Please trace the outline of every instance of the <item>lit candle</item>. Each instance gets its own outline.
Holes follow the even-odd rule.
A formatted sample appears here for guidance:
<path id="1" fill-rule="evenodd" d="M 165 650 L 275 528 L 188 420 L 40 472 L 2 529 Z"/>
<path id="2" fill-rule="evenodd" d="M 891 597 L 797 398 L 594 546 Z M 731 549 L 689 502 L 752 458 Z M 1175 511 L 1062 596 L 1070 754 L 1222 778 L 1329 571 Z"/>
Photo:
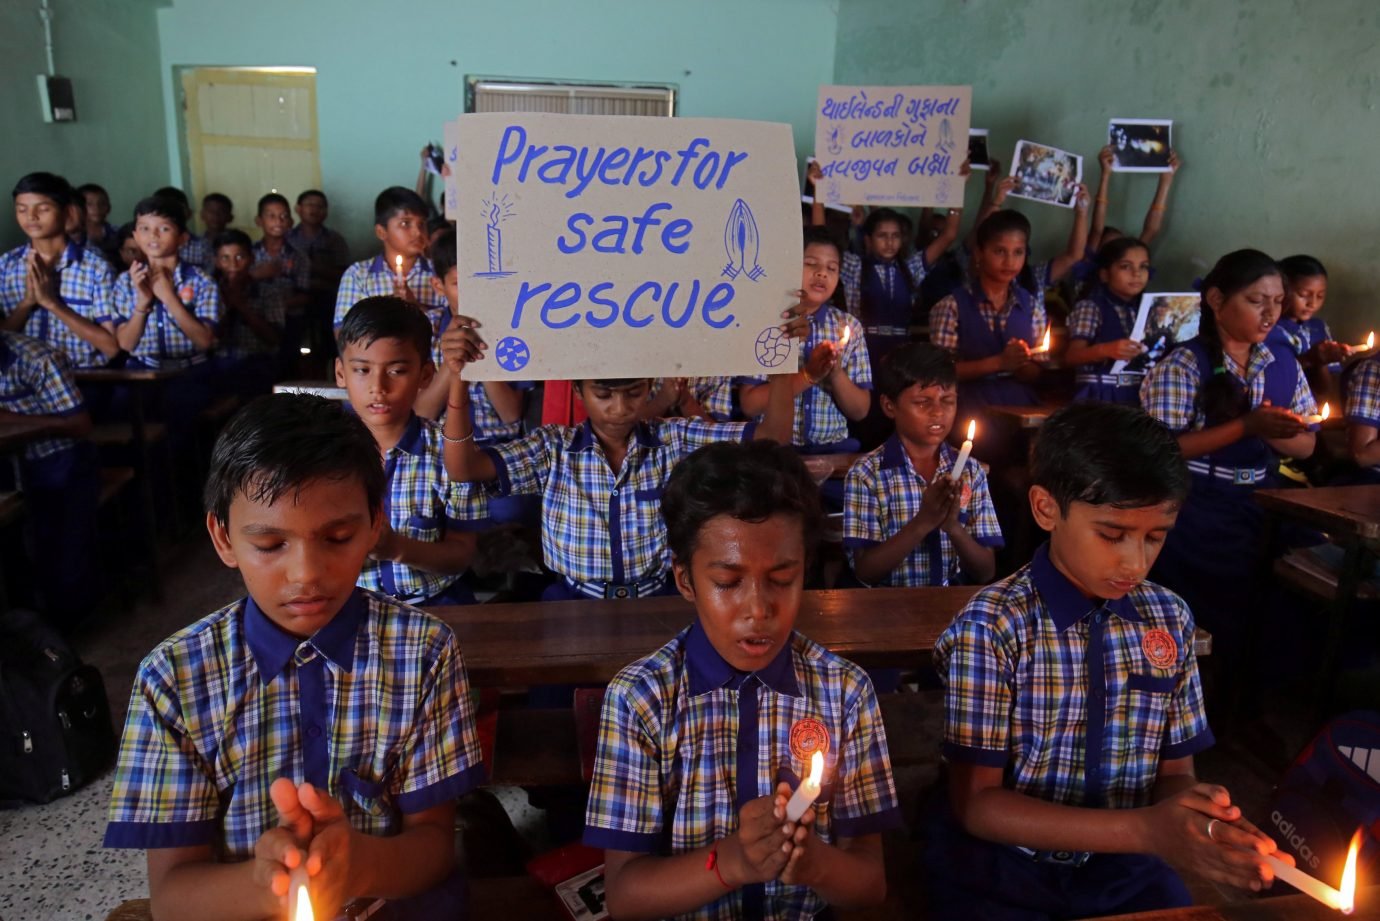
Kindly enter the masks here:
<path id="1" fill-rule="evenodd" d="M 810 774 L 801 783 L 794 792 L 786 807 L 786 819 L 791 822 L 796 822 L 817 799 L 821 791 L 821 777 L 823 769 L 823 754 L 819 751 L 815 751 L 812 757 Z"/>
<path id="2" fill-rule="evenodd" d="M 975 437 L 975 420 L 970 420 L 967 432 L 967 438 L 962 444 L 960 453 L 951 471 L 951 480 L 956 482 L 960 479 L 973 447 L 973 441 Z"/>
<path id="3" fill-rule="evenodd" d="M 1338 910 L 1345 914 L 1351 914 L 1354 910 L 1354 899 L 1356 883 L 1356 864 L 1361 841 L 1361 834 L 1359 829 L 1352 839 L 1341 880 L 1340 889 L 1335 889 L 1272 856 L 1265 858 L 1277 878 L 1327 906 Z"/>
<path id="4" fill-rule="evenodd" d="M 1049 351 L 1051 343 L 1051 329 L 1047 328 L 1041 344 L 1040 346 L 1031 350 L 1031 354 L 1041 353 L 1045 353 Z"/>
<path id="5" fill-rule="evenodd" d="M 851 336 L 851 327 L 845 326 L 843 333 L 837 344 L 837 349 L 841 352 L 849 343 Z"/>
<path id="6" fill-rule="evenodd" d="M 405 285 L 405 276 L 403 270 L 403 258 L 401 254 L 395 255 L 395 272 L 398 285 Z"/>
<path id="7" fill-rule="evenodd" d="M 309 897 L 307 885 L 308 877 L 304 863 L 291 871 L 289 885 L 289 921 L 314 921 L 314 916 Z"/>
<path id="8" fill-rule="evenodd" d="M 1330 414 L 1330 404 L 1325 401 L 1319 414 L 1308 415 L 1304 417 L 1305 421 L 1310 424 L 1317 424 L 1322 422 L 1329 418 Z"/>
<path id="9" fill-rule="evenodd" d="M 1375 335 L 1373 331 L 1369 333 L 1366 343 L 1353 347 L 1358 350 L 1363 351 L 1372 351 L 1375 347 Z"/>

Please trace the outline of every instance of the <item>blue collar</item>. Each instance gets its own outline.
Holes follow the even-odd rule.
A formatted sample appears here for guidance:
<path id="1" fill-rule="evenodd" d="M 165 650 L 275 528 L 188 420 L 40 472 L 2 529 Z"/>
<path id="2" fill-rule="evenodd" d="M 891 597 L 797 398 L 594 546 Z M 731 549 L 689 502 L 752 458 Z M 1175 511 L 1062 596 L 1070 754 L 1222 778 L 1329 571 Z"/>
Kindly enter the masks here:
<path id="1" fill-rule="evenodd" d="M 577 428 L 569 444 L 569 450 L 573 452 L 585 450 L 592 450 L 594 446 L 598 444 L 598 439 L 592 429 L 592 424 L 589 419 L 585 419 Z M 661 446 L 661 442 L 652 431 L 649 425 L 645 422 L 639 422 L 634 428 L 632 442 L 640 447 L 655 448 Z"/>
<path id="2" fill-rule="evenodd" d="M 310 643 L 316 651 L 337 666 L 349 673 L 352 669 L 356 636 L 367 612 L 367 601 L 360 589 L 355 589 L 342 607 L 332 619 L 308 640 L 304 641 L 292 636 L 272 622 L 260 609 L 252 597 L 246 599 L 244 613 L 244 629 L 246 641 L 260 673 L 261 680 L 266 686 L 291 662 L 298 647 L 304 642 Z"/>
<path id="3" fill-rule="evenodd" d="M 894 433 L 883 443 L 880 469 L 914 468 L 898 434 Z M 939 461 L 936 471 L 936 476 L 945 469 L 946 459 L 950 468 L 957 458 L 953 448 L 946 442 L 942 442 L 939 448 Z"/>
<path id="4" fill-rule="evenodd" d="M 1057 629 L 1064 631 L 1097 610 L 1103 609 L 1122 618 L 1139 622 L 1143 619 L 1131 601 L 1129 595 L 1114 601 L 1105 600 L 1095 601 L 1089 599 L 1055 567 L 1049 556 L 1049 545 L 1047 541 L 1037 549 L 1030 565 L 1031 580 Z"/>
<path id="5" fill-rule="evenodd" d="M 1106 285 L 1099 283 L 1095 292 L 1095 296 L 1112 306 L 1128 310 L 1139 306 L 1139 298 L 1135 301 L 1124 300 L 1114 295 Z"/>
<path id="6" fill-rule="evenodd" d="M 416 455 L 421 453 L 423 424 L 421 418 L 414 412 L 410 417 L 407 427 L 395 447 L 410 455 Z"/>
<path id="7" fill-rule="evenodd" d="M 740 687 L 749 677 L 754 677 L 764 685 L 778 693 L 794 697 L 802 697 L 793 666 L 792 643 L 788 642 L 778 654 L 766 667 L 751 673 L 739 671 L 730 665 L 713 646 L 697 620 L 688 629 L 685 640 L 686 658 L 689 674 L 689 689 L 691 696 L 698 696 L 727 686 Z"/>

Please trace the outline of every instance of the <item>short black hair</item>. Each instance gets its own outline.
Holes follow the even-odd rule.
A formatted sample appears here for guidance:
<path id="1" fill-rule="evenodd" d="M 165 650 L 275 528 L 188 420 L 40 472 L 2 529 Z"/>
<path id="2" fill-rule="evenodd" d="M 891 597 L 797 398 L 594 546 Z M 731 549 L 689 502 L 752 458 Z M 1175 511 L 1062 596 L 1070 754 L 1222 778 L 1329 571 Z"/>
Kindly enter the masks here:
<path id="1" fill-rule="evenodd" d="M 309 189 L 300 193 L 296 200 L 298 206 L 306 199 L 310 197 L 319 197 L 324 201 L 328 203 L 328 199 L 324 192 L 316 189 Z"/>
<path id="2" fill-rule="evenodd" d="M 794 449 L 765 439 L 749 442 L 719 442 L 694 451 L 674 468 L 664 490 L 661 509 L 667 526 L 668 543 L 674 559 L 688 567 L 705 523 L 721 514 L 756 524 L 780 513 L 800 518 L 807 565 L 813 557 L 824 524 L 817 486 Z"/>
<path id="3" fill-rule="evenodd" d="M 1166 427 L 1138 407 L 1097 401 L 1080 401 L 1056 411 L 1041 425 L 1032 451 L 1031 474 L 1033 483 L 1047 489 L 1065 515 L 1073 502 L 1138 509 L 1166 502 L 1181 504 L 1189 493 L 1189 472 L 1175 436 Z"/>
<path id="4" fill-rule="evenodd" d="M 818 226 L 809 226 L 804 228 L 803 235 L 803 248 L 807 248 L 812 245 L 820 245 L 831 246 L 838 251 L 841 260 L 844 249 L 836 238 L 826 227 Z"/>
<path id="5" fill-rule="evenodd" d="M 166 186 L 156 190 L 153 194 L 154 196 L 168 198 L 181 203 L 184 208 L 190 211 L 190 202 L 187 195 L 182 189 L 171 186 Z"/>
<path id="6" fill-rule="evenodd" d="M 1018 211 L 1010 210 L 999 210 L 989 215 L 978 226 L 975 233 L 975 244 L 981 249 L 994 239 L 1007 233 L 1014 232 L 1023 233 L 1028 243 L 1031 233 L 1031 225 L 1029 219 Z"/>
<path id="7" fill-rule="evenodd" d="M 576 379 L 571 383 L 583 393 L 583 385 L 589 384 L 611 388 L 627 387 L 642 383 L 651 383 L 653 378 L 617 378 L 615 379 Z"/>
<path id="8" fill-rule="evenodd" d="M 874 209 L 869 212 L 863 223 L 863 234 L 868 237 L 873 236 L 882 223 L 894 223 L 904 237 L 910 236 L 911 222 L 909 218 L 894 209 L 882 207 Z"/>
<path id="9" fill-rule="evenodd" d="M 212 192 L 204 196 L 202 200 L 203 207 L 209 203 L 216 203 L 224 205 L 229 211 L 233 212 L 233 202 L 227 195 L 217 192 Z"/>
<path id="10" fill-rule="evenodd" d="M 258 200 L 256 214 L 262 215 L 264 208 L 270 204 L 276 203 L 280 204 L 291 213 L 291 207 L 287 198 L 279 193 L 269 193 L 264 195 Z"/>
<path id="11" fill-rule="evenodd" d="M 109 199 L 109 195 L 106 189 L 98 183 L 85 183 L 77 187 L 77 191 L 85 195 L 97 194 L 104 195 Z"/>
<path id="12" fill-rule="evenodd" d="M 1316 258 L 1308 255 L 1298 254 L 1279 260 L 1278 265 L 1280 271 L 1285 280 L 1290 283 L 1304 278 L 1319 277 L 1326 278 L 1328 273 L 1324 265 Z"/>
<path id="13" fill-rule="evenodd" d="M 429 250 L 429 256 L 434 274 L 443 281 L 448 272 L 457 265 L 457 238 L 456 229 L 452 226 L 447 226 L 436 234 L 432 239 Z"/>
<path id="14" fill-rule="evenodd" d="M 955 362 L 948 351 L 930 343 L 908 342 L 894 348 L 881 359 L 877 387 L 878 393 L 895 401 L 907 388 L 917 384 L 923 388 L 935 385 L 947 388 L 957 388 L 957 374 Z"/>
<path id="15" fill-rule="evenodd" d="M 377 443 L 361 419 L 340 402 L 310 395 L 276 394 L 257 397 L 232 418 L 219 435 L 213 449 L 204 494 L 204 506 L 223 526 L 228 525 L 229 508 L 238 493 L 253 501 L 273 503 L 289 493 L 295 496 L 310 482 L 356 478 L 364 491 L 372 519 L 381 511 L 386 479 Z"/>
<path id="16" fill-rule="evenodd" d="M 396 296 L 385 295 L 368 297 L 357 302 L 346 314 L 336 337 L 337 348 L 342 357 L 347 346 L 360 343 L 366 348 L 379 339 L 397 339 L 414 345 L 423 363 L 431 361 L 432 326 L 429 320 L 419 307 Z"/>
<path id="17" fill-rule="evenodd" d="M 236 229 L 227 229 L 216 236 L 212 242 L 212 253 L 218 253 L 221 248 L 227 246 L 240 246 L 248 252 L 253 253 L 253 244 L 251 238 L 243 231 Z"/>
<path id="18" fill-rule="evenodd" d="M 70 204 L 80 209 L 84 212 L 86 207 L 87 201 L 85 193 L 78 188 L 72 189 L 72 199 Z"/>
<path id="19" fill-rule="evenodd" d="M 134 216 L 136 223 L 139 217 L 150 215 L 161 217 L 174 222 L 181 232 L 186 232 L 188 217 L 186 208 L 178 200 L 159 195 L 154 195 L 140 200 L 136 205 L 134 211 Z"/>
<path id="20" fill-rule="evenodd" d="M 1101 245 L 1096 252 L 1095 261 L 1100 270 L 1109 270 L 1132 250 L 1143 249 L 1149 255 L 1149 246 L 1138 238 L 1127 236 L 1120 236 Z"/>
<path id="21" fill-rule="evenodd" d="M 386 189 L 378 195 L 375 201 L 375 226 L 386 226 L 389 220 L 401 213 L 415 214 L 424 220 L 428 213 L 427 203 L 414 191 L 398 185 Z"/>
<path id="22" fill-rule="evenodd" d="M 22 194 L 35 194 L 50 198 L 59 209 L 65 209 L 73 203 L 75 191 L 65 178 L 49 172 L 34 172 L 21 177 L 14 187 L 11 198 L 16 199 Z"/>

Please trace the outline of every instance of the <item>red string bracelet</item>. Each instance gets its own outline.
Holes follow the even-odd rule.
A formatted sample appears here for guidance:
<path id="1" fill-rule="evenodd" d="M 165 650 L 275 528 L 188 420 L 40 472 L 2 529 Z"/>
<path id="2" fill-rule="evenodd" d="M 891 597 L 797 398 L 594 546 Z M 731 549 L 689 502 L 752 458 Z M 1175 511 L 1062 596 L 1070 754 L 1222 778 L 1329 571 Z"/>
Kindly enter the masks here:
<path id="1" fill-rule="evenodd" d="M 730 891 L 733 889 L 723 878 L 718 867 L 718 856 L 717 852 L 718 842 L 716 841 L 711 847 L 705 865 L 705 869 L 714 873 L 718 881 L 723 888 Z"/>

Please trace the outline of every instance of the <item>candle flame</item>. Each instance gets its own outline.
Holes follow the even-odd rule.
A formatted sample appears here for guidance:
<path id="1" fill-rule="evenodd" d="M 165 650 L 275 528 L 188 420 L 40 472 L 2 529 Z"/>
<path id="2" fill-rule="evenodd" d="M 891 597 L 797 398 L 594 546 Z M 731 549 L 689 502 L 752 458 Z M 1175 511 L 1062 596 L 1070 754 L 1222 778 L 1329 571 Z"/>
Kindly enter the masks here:
<path id="1" fill-rule="evenodd" d="M 314 921 L 314 916 L 306 885 L 296 887 L 295 902 L 291 916 L 292 921 Z"/>
<path id="2" fill-rule="evenodd" d="M 402 269 L 403 262 L 403 258 L 401 254 L 395 255 L 395 267 L 397 272 L 401 273 Z"/>
<path id="3" fill-rule="evenodd" d="M 1358 828 L 1351 840 L 1338 892 L 1339 896 L 1339 910 L 1346 914 L 1350 914 L 1354 911 L 1355 899 L 1357 860 L 1362 841 L 1362 831 Z"/>
<path id="4" fill-rule="evenodd" d="M 967 440 L 970 441 L 974 440 L 975 436 L 975 419 L 969 421 L 969 424 L 967 430 Z"/>
<path id="5" fill-rule="evenodd" d="M 1373 349 L 1375 345 L 1375 334 L 1372 330 L 1368 335 L 1365 346 L 1365 349 L 1368 351 Z"/>
<path id="6" fill-rule="evenodd" d="M 492 206 L 489 217 L 489 222 L 490 226 L 497 226 L 501 215 L 497 202 L 495 202 Z"/>
<path id="7" fill-rule="evenodd" d="M 845 347 L 851 339 L 851 327 L 845 327 L 840 342 L 840 347 Z"/>
<path id="8" fill-rule="evenodd" d="M 1038 351 L 1045 352 L 1049 350 L 1051 343 L 1051 329 L 1047 328 L 1046 332 L 1043 338 L 1042 343 Z"/>
<path id="9" fill-rule="evenodd" d="M 1330 404 L 1326 401 L 1322 407 L 1320 414 L 1321 421 L 1329 418 L 1330 414 Z"/>
<path id="10" fill-rule="evenodd" d="M 808 781 L 812 786 L 819 787 L 822 775 L 824 761 L 822 752 L 817 750 L 813 753 L 811 761 L 811 769 Z M 1354 853 L 1351 863 L 1354 877 Z"/>

